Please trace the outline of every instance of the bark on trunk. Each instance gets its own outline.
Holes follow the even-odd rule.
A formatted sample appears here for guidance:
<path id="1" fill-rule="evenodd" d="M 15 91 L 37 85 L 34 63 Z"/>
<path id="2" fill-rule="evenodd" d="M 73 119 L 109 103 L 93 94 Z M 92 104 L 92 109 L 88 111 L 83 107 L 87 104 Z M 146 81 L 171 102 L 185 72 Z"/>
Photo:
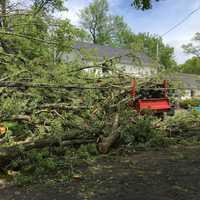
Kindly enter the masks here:
<path id="1" fill-rule="evenodd" d="M 120 136 L 119 127 L 119 114 L 118 112 L 115 116 L 113 125 L 111 134 L 107 137 L 100 136 L 97 141 L 97 147 L 100 153 L 101 153 L 105 154 L 109 152 L 111 146 L 118 140 Z"/>

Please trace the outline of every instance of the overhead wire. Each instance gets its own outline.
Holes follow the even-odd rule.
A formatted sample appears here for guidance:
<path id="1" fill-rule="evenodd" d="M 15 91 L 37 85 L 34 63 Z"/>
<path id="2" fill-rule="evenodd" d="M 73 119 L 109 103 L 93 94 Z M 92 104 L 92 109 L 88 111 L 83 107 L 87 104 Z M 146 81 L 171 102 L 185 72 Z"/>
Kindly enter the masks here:
<path id="1" fill-rule="evenodd" d="M 200 6 L 198 7 L 192 11 L 185 17 L 179 22 L 175 25 L 172 27 L 167 31 L 160 36 L 163 37 L 178 27 L 188 20 L 191 16 L 200 10 Z"/>
<path id="2" fill-rule="evenodd" d="M 175 29 L 184 23 L 194 14 L 200 10 L 200 5 L 195 9 L 193 10 L 185 17 L 179 22 L 173 26 L 167 31 L 163 33 L 160 37 L 162 37 L 162 38 Z M 158 61 L 159 59 L 159 44 L 157 41 L 157 48 L 156 53 Z"/>

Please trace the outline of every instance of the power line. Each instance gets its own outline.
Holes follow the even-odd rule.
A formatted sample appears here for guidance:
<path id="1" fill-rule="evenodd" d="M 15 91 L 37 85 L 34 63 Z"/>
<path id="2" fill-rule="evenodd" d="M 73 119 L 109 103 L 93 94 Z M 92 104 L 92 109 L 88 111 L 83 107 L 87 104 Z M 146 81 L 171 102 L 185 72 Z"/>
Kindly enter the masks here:
<path id="1" fill-rule="evenodd" d="M 200 10 L 200 5 L 199 7 L 192 11 L 184 18 L 178 23 L 168 30 L 168 31 L 161 35 L 161 37 L 163 37 L 169 33 L 170 32 L 177 28 L 177 27 L 181 25 L 186 21 L 195 13 Z"/>
<path id="2" fill-rule="evenodd" d="M 194 10 L 192 11 L 184 18 L 178 23 L 172 27 L 167 31 L 163 34 L 160 36 L 163 37 L 175 29 L 181 25 L 186 21 L 195 13 L 200 10 L 200 6 L 198 7 Z M 157 60 L 159 60 L 159 44 L 157 41 L 157 51 L 156 49 Z"/>

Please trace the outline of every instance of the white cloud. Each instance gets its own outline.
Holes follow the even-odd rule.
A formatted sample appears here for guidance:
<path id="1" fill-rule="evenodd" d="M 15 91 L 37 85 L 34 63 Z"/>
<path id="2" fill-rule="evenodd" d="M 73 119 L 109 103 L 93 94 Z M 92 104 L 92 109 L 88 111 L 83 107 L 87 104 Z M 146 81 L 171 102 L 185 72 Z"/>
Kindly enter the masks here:
<path id="1" fill-rule="evenodd" d="M 184 53 L 184 51 L 182 47 L 183 44 L 186 44 L 191 41 L 187 40 L 175 40 L 173 41 L 168 42 L 169 45 L 173 47 L 174 47 L 175 51 L 175 60 L 176 60 L 178 64 L 182 64 L 183 63 L 188 59 L 192 57 L 192 55 L 187 55 L 189 54 Z"/>
<path id="2" fill-rule="evenodd" d="M 193 37 L 196 32 L 200 32 L 200 19 L 199 21 L 200 15 L 200 11 L 194 15 L 187 21 L 175 30 L 173 31 L 165 37 L 164 36 L 164 41 L 170 45 L 171 46 L 175 48 L 175 56 L 178 63 L 182 63 L 186 61 L 186 60 L 192 56 L 185 54 L 182 48 L 183 43 L 184 44 L 188 44 Z"/>
<path id="3" fill-rule="evenodd" d="M 58 17 L 64 18 L 68 18 L 71 22 L 71 23 L 75 25 L 79 25 L 79 17 L 78 15 L 80 10 L 87 6 L 92 0 L 68 0 L 65 4 L 65 5 L 68 9 L 68 11 L 61 12 Z"/>

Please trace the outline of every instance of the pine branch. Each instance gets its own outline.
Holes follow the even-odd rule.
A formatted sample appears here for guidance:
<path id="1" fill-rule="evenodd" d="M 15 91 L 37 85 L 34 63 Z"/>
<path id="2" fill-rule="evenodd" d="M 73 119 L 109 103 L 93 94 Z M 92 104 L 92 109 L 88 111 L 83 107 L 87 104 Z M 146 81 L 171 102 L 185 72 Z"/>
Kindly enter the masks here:
<path id="1" fill-rule="evenodd" d="M 59 85 L 55 84 L 39 83 L 34 83 L 18 82 L 0 82 L 0 87 L 15 88 L 22 88 L 26 87 L 35 88 L 50 88 L 57 89 L 74 90 L 84 90 L 97 89 L 104 90 L 109 89 L 115 87 L 115 86 L 100 87 L 98 86 L 89 87 L 85 87 L 78 85 Z"/>
<path id="2" fill-rule="evenodd" d="M 55 45 L 58 43 L 54 42 L 45 40 L 38 38 L 33 37 L 28 35 L 21 34 L 10 32 L 4 31 L 0 31 L 0 35 L 12 36 L 19 37 L 26 39 L 35 41 L 44 43 L 49 44 Z"/>

